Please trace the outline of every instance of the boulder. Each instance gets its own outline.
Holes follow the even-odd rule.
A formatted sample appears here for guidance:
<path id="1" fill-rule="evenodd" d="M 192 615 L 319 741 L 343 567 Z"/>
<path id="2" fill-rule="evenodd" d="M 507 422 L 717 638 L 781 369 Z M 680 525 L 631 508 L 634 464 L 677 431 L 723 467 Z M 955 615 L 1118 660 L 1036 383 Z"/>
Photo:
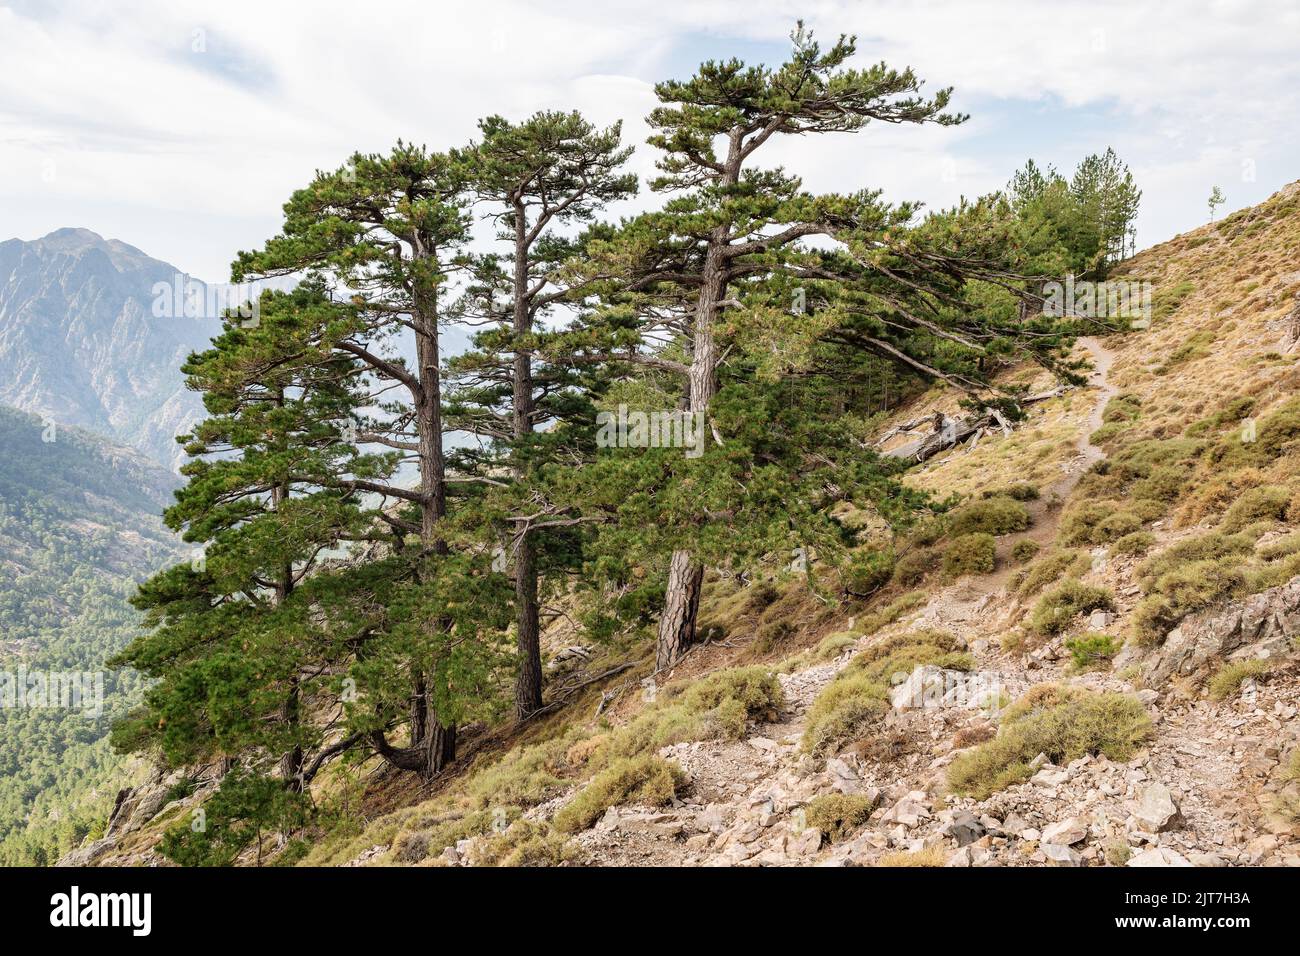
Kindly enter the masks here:
<path id="1" fill-rule="evenodd" d="M 995 696 L 998 683 L 996 675 L 982 672 L 970 673 L 942 668 L 935 665 L 922 665 L 915 668 L 907 678 L 892 688 L 890 695 L 891 704 L 897 711 L 935 707 L 982 707 Z"/>
<path id="2" fill-rule="evenodd" d="M 1133 856 L 1125 863 L 1129 867 L 1191 867 L 1192 863 L 1180 854 L 1170 848 L 1162 847 L 1151 847 Z"/>
<path id="3" fill-rule="evenodd" d="M 1078 853 L 1069 846 L 1058 844 L 1043 843 L 1040 848 L 1050 864 L 1057 866 L 1076 867 L 1081 865 L 1082 859 Z"/>
<path id="4" fill-rule="evenodd" d="M 1143 830 L 1154 833 L 1164 832 L 1177 826 L 1181 821 L 1181 813 L 1169 789 L 1161 783 L 1153 783 L 1142 789 L 1133 816 Z"/>
<path id="5" fill-rule="evenodd" d="M 1068 846 L 1081 842 L 1087 837 L 1089 831 L 1087 822 L 1075 817 L 1070 818 L 1048 826 L 1043 830 L 1041 838 L 1044 844 L 1052 844 Z"/>
<path id="6" fill-rule="evenodd" d="M 942 828 L 941 833 L 945 836 L 954 839 L 959 847 L 965 847 L 984 836 L 987 828 L 972 813 L 965 811 L 960 811 L 954 815 L 953 819 Z"/>
<path id="7" fill-rule="evenodd" d="M 1146 666 L 1146 684 L 1159 687 L 1177 675 L 1192 675 L 1241 650 L 1249 656 L 1273 656 L 1287 651 L 1293 639 L 1300 634 L 1300 575 L 1286 583 L 1219 608 L 1190 615 L 1171 631 Z"/>

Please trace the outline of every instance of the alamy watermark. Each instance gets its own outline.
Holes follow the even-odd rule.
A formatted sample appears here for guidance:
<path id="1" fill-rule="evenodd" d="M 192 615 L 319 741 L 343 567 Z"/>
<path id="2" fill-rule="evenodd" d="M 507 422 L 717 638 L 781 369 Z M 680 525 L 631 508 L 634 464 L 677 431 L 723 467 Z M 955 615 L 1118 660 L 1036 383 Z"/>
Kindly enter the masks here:
<path id="1" fill-rule="evenodd" d="M 151 291 L 153 297 L 151 312 L 154 318 L 217 319 L 228 317 L 238 319 L 242 328 L 257 328 L 260 324 L 260 305 L 258 288 L 253 284 L 245 283 L 224 284 L 220 283 L 205 283 L 178 272 L 171 283 L 160 281 L 153 285 Z"/>
<path id="2" fill-rule="evenodd" d="M 657 410 L 651 411 L 629 410 L 626 404 L 618 404 L 616 412 L 602 411 L 596 415 L 597 428 L 596 445 L 602 448 L 685 448 L 686 458 L 698 458 L 703 454 L 705 445 L 705 422 L 703 412 L 678 410 Z"/>
<path id="3" fill-rule="evenodd" d="M 84 716 L 93 719 L 102 715 L 104 698 L 104 676 L 102 671 L 84 672 L 30 671 L 23 665 L 16 671 L 0 671 L 0 709 L 50 709 L 81 710 Z"/>
<path id="4" fill-rule="evenodd" d="M 1044 313 L 1053 317 L 1109 318 L 1130 320 L 1130 327 L 1140 329 L 1150 327 L 1152 314 L 1153 283 L 1146 280 L 1134 281 L 1076 282 L 1073 276 L 1067 276 L 1064 282 L 1052 281 L 1044 285 Z"/>

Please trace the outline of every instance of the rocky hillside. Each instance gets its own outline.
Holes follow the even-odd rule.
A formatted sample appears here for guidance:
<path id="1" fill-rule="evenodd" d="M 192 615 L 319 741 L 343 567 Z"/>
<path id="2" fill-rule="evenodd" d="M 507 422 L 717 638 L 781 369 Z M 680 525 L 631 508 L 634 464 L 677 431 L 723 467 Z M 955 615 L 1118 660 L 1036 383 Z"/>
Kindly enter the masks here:
<path id="1" fill-rule="evenodd" d="M 85 229 L 61 229 L 34 241 L 0 241 L 0 402 L 49 418 L 61 425 L 81 427 L 128 445 L 171 467 L 182 457 L 174 439 L 202 412 L 197 397 L 184 388 L 179 367 L 190 352 L 206 345 L 219 326 L 215 318 L 158 318 L 153 315 L 154 285 L 161 282 L 172 288 L 179 270 L 122 242 L 104 238 Z"/>
<path id="2" fill-rule="evenodd" d="M 457 770 L 425 788 L 401 773 L 368 778 L 354 767 L 319 780 L 317 802 L 352 809 L 348 824 L 276 845 L 284 861 L 339 865 L 986 865 L 1187 866 L 1300 864 L 1300 655 L 1300 408 L 1296 334 L 1300 321 L 1300 183 L 1264 203 L 1139 254 L 1122 266 L 1120 277 L 1154 282 L 1154 312 L 1148 329 L 1082 339 L 1076 354 L 1092 366 L 1089 384 L 1035 404 L 1019 427 L 977 436 L 913 469 L 911 484 L 960 502 L 944 515 L 889 539 L 863 515 L 861 541 L 891 558 L 871 597 L 852 605 L 828 603 L 790 573 L 708 578 L 701 616 L 708 639 L 668 673 L 654 673 L 652 651 L 572 647 L 564 629 L 552 632 L 552 710 L 523 728 L 479 728 Z M 166 827 L 184 825 L 209 783 L 177 797 L 174 780 L 161 779 L 121 800 L 110 838 L 84 848 L 71 859 L 109 864 L 159 862 L 153 846 Z M 958 396 L 937 388 L 899 411 L 880 431 L 898 443 L 902 424 L 958 412 Z M 1053 384 L 1034 368 L 1012 370 L 1007 380 L 1037 392 Z"/>

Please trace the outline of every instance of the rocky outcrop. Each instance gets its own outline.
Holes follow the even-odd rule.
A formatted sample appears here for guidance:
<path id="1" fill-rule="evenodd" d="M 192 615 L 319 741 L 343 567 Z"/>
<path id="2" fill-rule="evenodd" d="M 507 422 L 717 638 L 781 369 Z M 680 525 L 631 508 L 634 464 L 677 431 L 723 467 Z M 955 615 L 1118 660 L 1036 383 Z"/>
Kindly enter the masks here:
<path id="1" fill-rule="evenodd" d="M 1203 670 L 1216 661 L 1249 657 L 1272 657 L 1286 652 L 1300 632 L 1300 575 L 1285 584 L 1259 593 L 1220 609 L 1196 613 L 1185 619 L 1171 632 L 1144 668 L 1148 686 L 1159 687 L 1175 676 L 1190 676 Z"/>

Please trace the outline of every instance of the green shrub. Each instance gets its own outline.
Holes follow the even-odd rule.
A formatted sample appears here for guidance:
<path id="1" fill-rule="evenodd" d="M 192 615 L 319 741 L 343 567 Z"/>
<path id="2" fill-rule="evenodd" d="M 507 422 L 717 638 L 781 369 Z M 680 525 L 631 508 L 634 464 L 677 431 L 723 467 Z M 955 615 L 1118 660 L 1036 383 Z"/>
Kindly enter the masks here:
<path id="1" fill-rule="evenodd" d="M 1263 520 L 1271 521 L 1284 519 L 1291 499 L 1291 493 L 1287 488 L 1279 486 L 1263 486 L 1246 490 L 1228 509 L 1219 525 L 1220 531 L 1230 534 L 1241 531 L 1245 527 L 1253 522 Z"/>
<path id="2" fill-rule="evenodd" d="M 1118 509 L 1113 502 L 1084 501 L 1071 507 L 1062 515 L 1058 533 L 1061 543 L 1068 545 L 1076 545 L 1102 542 L 1097 540 L 1096 529 L 1100 524 L 1113 516 Z"/>
<path id="3" fill-rule="evenodd" d="M 1244 591 L 1247 576 L 1233 557 L 1190 562 L 1165 573 L 1156 580 L 1153 592 L 1139 603 L 1133 614 L 1134 635 L 1139 644 L 1148 645 L 1160 642 L 1186 615 L 1216 604 Z"/>
<path id="4" fill-rule="evenodd" d="M 1087 585 L 1075 579 L 1068 579 L 1043 595 L 1031 613 L 1030 626 L 1033 631 L 1041 635 L 1056 635 L 1066 630 L 1079 615 L 1100 609 L 1114 610 L 1114 603 L 1110 592 L 1102 587 Z"/>
<path id="5" fill-rule="evenodd" d="M 1110 555 L 1136 555 L 1144 553 L 1155 543 L 1155 537 L 1152 533 L 1145 531 L 1138 531 L 1126 535 L 1115 541 L 1110 548 Z"/>
<path id="6" fill-rule="evenodd" d="M 831 842 L 840 842 L 866 823 L 875 805 L 873 800 L 867 796 L 832 793 L 816 797 L 806 807 L 806 823 L 826 835 Z"/>
<path id="7" fill-rule="evenodd" d="M 951 578 L 969 574 L 986 574 L 994 571 L 996 542 L 992 534 L 984 533 L 971 533 L 955 538 L 948 546 L 943 555 L 943 573 Z"/>
<path id="8" fill-rule="evenodd" d="M 468 862 L 475 867 L 547 867 L 560 865 L 568 856 L 565 837 L 544 824 L 525 820 L 518 820 L 501 833 L 491 834 L 478 840 L 472 845 Z"/>
<path id="9" fill-rule="evenodd" d="M 678 742 L 711 739 L 741 739 L 745 734 L 747 720 L 775 720 L 784 704 L 784 696 L 775 672 L 768 667 L 753 666 L 718 670 L 681 689 L 671 688 L 653 705 L 622 726 L 600 734 L 582 743 L 588 769 L 600 770 L 621 759 L 652 754 L 660 748 Z"/>
<path id="10" fill-rule="evenodd" d="M 1092 562 L 1085 552 L 1069 549 L 1051 550 L 1036 562 L 1027 568 L 1017 587 L 1017 592 L 1020 597 L 1027 598 L 1037 593 L 1046 586 L 1055 582 L 1068 572 L 1076 575 L 1086 573 Z"/>
<path id="11" fill-rule="evenodd" d="M 891 551 L 866 551 L 851 554 L 840 571 L 842 584 L 847 593 L 858 596 L 867 596 L 890 581 L 895 569 L 895 554 Z"/>
<path id="12" fill-rule="evenodd" d="M 824 753 L 837 744 L 862 735 L 877 723 L 888 708 L 888 691 L 897 674 L 909 674 L 917 665 L 932 664 L 954 670 L 968 670 L 974 665 L 970 656 L 960 650 L 961 644 L 954 636 L 943 632 L 921 630 L 892 636 L 867 647 L 818 695 L 809 709 L 802 744 L 804 750 L 811 753 Z"/>
<path id="13" fill-rule="evenodd" d="M 835 744 L 859 735 L 880 719 L 887 709 L 888 687 L 863 673 L 843 673 L 830 683 L 817 697 L 809 708 L 802 743 L 803 749 L 810 753 L 824 753 Z"/>
<path id="14" fill-rule="evenodd" d="M 1229 433 L 1209 453 L 1210 460 L 1222 467 L 1263 466 L 1291 450 L 1300 436 L 1300 399 L 1291 399 L 1274 411 L 1258 420 L 1255 426 L 1255 441 L 1242 442 L 1240 433 Z"/>
<path id="15" fill-rule="evenodd" d="M 1300 553 L 1300 533 L 1293 533 L 1280 538 L 1259 547 L 1256 555 L 1265 561 L 1271 562 Z"/>
<path id="16" fill-rule="evenodd" d="M 1024 530 L 1029 527 L 1030 519 L 1027 509 L 1021 502 L 1009 497 L 997 496 L 971 502 L 956 510 L 951 517 L 950 533 L 954 536 L 962 536 L 977 533 L 1000 535 Z"/>
<path id="17" fill-rule="evenodd" d="M 1033 559 L 1040 552 L 1040 546 L 1037 542 L 1027 539 L 1016 543 L 1011 552 L 1012 557 L 1019 562 L 1027 562 Z"/>
<path id="18" fill-rule="evenodd" d="M 1132 494 L 1134 498 L 1142 500 L 1151 500 L 1168 503 L 1177 500 L 1181 495 L 1188 482 L 1189 470 L 1185 465 L 1162 465 L 1151 469 L 1150 473 L 1145 477 L 1135 481 L 1132 487 Z"/>
<path id="19" fill-rule="evenodd" d="M 940 557 L 938 551 L 932 548 L 923 548 L 907 552 L 897 560 L 893 575 L 894 582 L 904 587 L 911 588 L 919 586 L 928 574 L 940 565 Z"/>
<path id="20" fill-rule="evenodd" d="M 918 630 L 896 635 L 870 645 L 853 658 L 847 671 L 864 673 L 874 680 L 887 685 L 895 683 L 899 677 L 908 675 L 919 665 L 932 664 L 953 670 L 967 671 L 973 667 L 973 659 L 963 649 L 961 642 L 950 633 L 930 630 Z"/>
<path id="21" fill-rule="evenodd" d="M 903 615 L 925 603 L 926 595 L 920 591 L 914 591 L 903 595 L 883 607 L 864 616 L 858 624 L 864 634 L 873 634 L 877 631 L 899 620 Z"/>
<path id="22" fill-rule="evenodd" d="M 1131 422 L 1137 420 L 1141 414 L 1141 401 L 1138 396 L 1126 393 L 1112 397 L 1108 402 L 1103 412 L 1103 422 L 1109 423 L 1120 422 Z"/>
<path id="23" fill-rule="evenodd" d="M 1040 752 L 1060 766 L 1088 754 L 1103 754 L 1115 761 L 1127 761 L 1151 733 L 1151 722 L 1141 703 L 1131 696 L 1115 693 L 1095 693 L 1072 689 L 1042 696 L 1041 705 L 1007 709 L 997 737 L 957 756 L 948 769 L 948 783 L 952 792 L 982 800 L 994 792 L 1031 777 L 1030 763 Z"/>
<path id="24" fill-rule="evenodd" d="M 1039 488 L 1027 483 L 1017 483 L 1010 486 L 988 489 L 981 493 L 982 499 L 999 498 L 1008 498 L 1023 502 L 1037 500 L 1040 496 Z"/>
<path id="25" fill-rule="evenodd" d="M 1208 681 L 1207 690 L 1212 698 L 1220 701 L 1236 694 L 1245 680 L 1269 673 L 1274 667 L 1273 662 L 1259 659 L 1251 659 L 1226 664 Z"/>
<path id="26" fill-rule="evenodd" d="M 1194 562 L 1248 554 L 1253 550 L 1254 542 L 1245 536 L 1227 535 L 1216 532 L 1184 540 L 1145 560 L 1136 571 L 1144 590 L 1151 592 L 1155 586 L 1156 580 L 1165 574 Z"/>
<path id="27" fill-rule="evenodd" d="M 627 803 L 640 803 L 652 806 L 663 806 L 670 802 L 684 781 L 685 776 L 676 764 L 652 754 L 621 759 L 596 775 L 588 785 L 555 814 L 554 825 L 561 833 L 573 833 L 588 829 L 609 807 Z"/>
<path id="28" fill-rule="evenodd" d="M 1066 641 L 1065 645 L 1071 654 L 1075 669 L 1083 670 L 1109 660 L 1119 651 L 1121 645 L 1115 638 L 1100 634 L 1088 634 Z"/>
<path id="29" fill-rule="evenodd" d="M 1101 544 L 1115 541 L 1121 538 L 1140 531 L 1143 523 L 1140 517 L 1131 511 L 1124 510 L 1115 512 L 1098 523 L 1093 530 L 1092 535 L 1093 543 Z"/>

